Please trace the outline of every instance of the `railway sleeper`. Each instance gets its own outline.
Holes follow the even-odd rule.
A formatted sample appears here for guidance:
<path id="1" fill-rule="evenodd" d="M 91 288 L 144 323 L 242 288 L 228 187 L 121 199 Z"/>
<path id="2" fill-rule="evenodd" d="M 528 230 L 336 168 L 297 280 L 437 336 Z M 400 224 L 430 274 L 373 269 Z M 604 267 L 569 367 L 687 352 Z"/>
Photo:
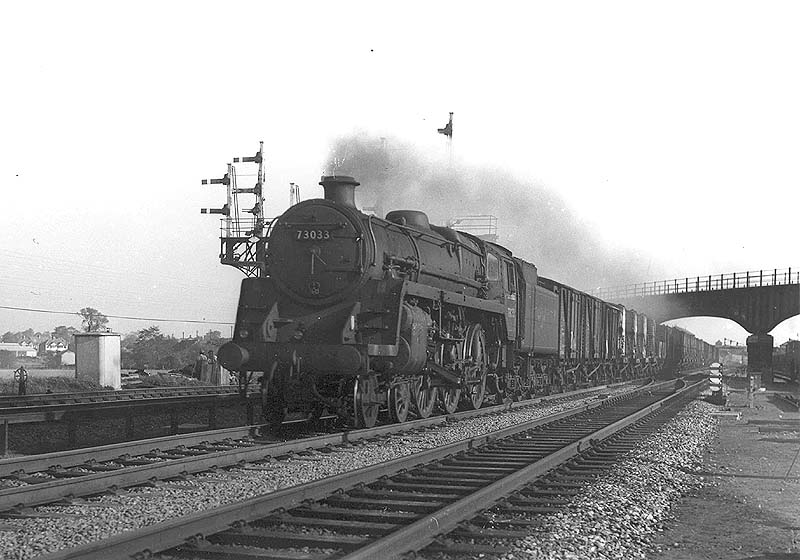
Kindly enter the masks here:
<path id="1" fill-rule="evenodd" d="M 454 499 L 456 497 L 452 494 L 436 493 L 427 492 L 401 491 L 379 488 L 361 488 L 363 489 L 352 490 L 348 492 L 351 497 L 383 498 L 388 500 L 401 499 L 409 499 L 425 501 L 445 501 Z"/>
<path id="2" fill-rule="evenodd" d="M 445 479 L 459 482 L 476 481 L 482 481 L 493 480 L 497 478 L 496 476 L 487 476 L 468 471 L 449 470 L 429 468 L 418 474 L 430 480 L 440 480 Z"/>
<path id="3" fill-rule="evenodd" d="M 625 443 L 620 443 L 616 442 L 614 443 L 610 443 L 603 445 L 602 450 L 602 454 L 609 456 L 618 456 L 628 452 L 635 447 L 635 442 Z"/>
<path id="4" fill-rule="evenodd" d="M 572 470 L 598 469 L 607 467 L 609 461 L 614 460 L 620 456 L 616 453 L 607 453 L 599 449 L 590 451 L 584 456 L 575 459 L 564 466 L 565 469 Z"/>
<path id="5" fill-rule="evenodd" d="M 78 468 L 82 468 L 96 472 L 108 472 L 122 469 L 122 466 L 110 465 L 94 463 L 89 464 L 84 464 L 79 466 Z"/>
<path id="6" fill-rule="evenodd" d="M 403 482 L 396 480 L 381 481 L 381 487 L 389 490 L 394 489 L 400 491 L 404 490 L 417 491 L 428 491 L 457 496 L 463 495 L 473 492 L 477 485 L 444 485 L 436 483 L 427 483 L 419 481 L 415 482 Z"/>
<path id="7" fill-rule="evenodd" d="M 536 453 L 549 454 L 575 441 L 574 439 L 567 439 L 558 442 L 539 440 L 530 440 L 526 442 L 523 440 L 514 440 L 509 442 L 505 442 L 487 448 L 488 451 L 496 451 L 503 452 L 507 450 L 509 451 L 525 453 Z"/>
<path id="8" fill-rule="evenodd" d="M 468 457 L 477 457 L 489 459 L 505 460 L 506 459 L 529 463 L 540 459 L 545 456 L 544 454 L 536 451 L 523 452 L 519 451 L 509 452 L 505 452 L 501 449 L 497 448 L 482 450 L 480 453 L 472 454 Z"/>
<path id="9" fill-rule="evenodd" d="M 572 485 L 568 487 L 561 485 L 558 489 L 550 487 L 543 488 L 533 485 L 528 488 L 530 495 L 535 496 L 561 496 L 570 497 L 580 494 L 583 488 L 583 485 Z"/>
<path id="10" fill-rule="evenodd" d="M 563 511 L 563 507 L 554 506 L 532 505 L 529 506 L 525 505 L 504 505 L 497 507 L 497 511 L 507 514 L 541 515 L 547 515 Z"/>
<path id="11" fill-rule="evenodd" d="M 91 473 L 80 472 L 69 469 L 49 469 L 45 471 L 47 475 L 60 479 L 71 478 L 80 478 L 86 476 Z"/>
<path id="12" fill-rule="evenodd" d="M 435 501 L 411 500 L 393 500 L 362 498 L 355 498 L 348 496 L 332 496 L 325 499 L 324 503 L 330 504 L 339 507 L 361 508 L 366 509 L 409 512 L 428 513 L 435 511 L 445 506 L 449 502 Z"/>
<path id="13" fill-rule="evenodd" d="M 472 479 L 463 478 L 456 480 L 450 480 L 446 477 L 441 477 L 431 476 L 427 473 L 418 473 L 410 474 L 406 474 L 396 475 L 391 479 L 396 482 L 405 482 L 427 486 L 467 486 L 472 490 L 476 488 L 484 485 L 484 479 L 480 478 Z"/>
<path id="14" fill-rule="evenodd" d="M 557 472 L 555 473 L 550 473 L 541 478 L 531 482 L 527 487 L 533 491 L 538 492 L 543 492 L 551 490 L 555 488 L 560 489 L 580 489 L 584 487 L 585 483 L 578 483 L 567 480 L 563 480 L 560 478 L 561 472 Z"/>
<path id="15" fill-rule="evenodd" d="M 264 548 L 298 548 L 302 547 L 323 548 L 335 548 L 345 550 L 353 550 L 368 542 L 369 537 L 353 535 L 336 535 L 304 533 L 282 530 L 274 530 L 258 528 L 245 527 L 238 529 L 233 529 L 216 534 L 208 538 L 209 543 L 217 544 L 254 546 Z"/>
<path id="16" fill-rule="evenodd" d="M 594 479 L 606 472 L 607 468 L 600 465 L 595 465 L 587 467 L 577 467 L 565 468 L 563 471 L 564 474 L 570 476 L 577 476 L 590 477 Z"/>
<path id="17" fill-rule="evenodd" d="M 335 532 L 346 530 L 353 534 L 386 535 L 396 530 L 399 525 L 391 523 L 347 520 L 343 519 L 328 520 L 311 517 L 305 517 L 288 513 L 282 513 L 251 522 L 250 525 L 256 527 L 272 528 L 276 525 L 288 525 L 296 527 L 312 527 L 320 529 L 325 529 Z"/>
<path id="18" fill-rule="evenodd" d="M 523 493 L 519 493 L 505 499 L 503 503 L 511 504 L 526 505 L 547 506 L 554 507 L 561 506 L 566 507 L 573 501 L 569 499 L 535 496 L 530 496 Z"/>
<path id="19" fill-rule="evenodd" d="M 530 463 L 529 457 L 522 458 L 496 453 L 489 454 L 477 453 L 470 453 L 472 454 L 454 457 L 446 462 L 449 464 L 470 467 L 470 466 L 487 467 L 503 467 L 514 466 L 520 468 L 524 467 Z"/>
<path id="20" fill-rule="evenodd" d="M 489 454 L 501 458 L 505 457 L 514 458 L 521 458 L 529 463 L 537 461 L 564 447 L 560 445 L 545 448 L 541 447 L 531 448 L 526 450 L 514 447 L 504 448 L 497 447 L 493 449 L 489 450 Z"/>
<path id="21" fill-rule="evenodd" d="M 466 474 L 483 475 L 490 477 L 500 476 L 514 472 L 520 469 L 514 465 L 498 466 L 485 466 L 477 461 L 463 466 L 449 461 L 431 468 L 431 470 L 438 472 L 445 472 L 457 474 L 466 473 Z"/>
<path id="22" fill-rule="evenodd" d="M 322 551 L 314 552 L 304 550 L 292 551 L 275 551 L 271 553 L 261 548 L 252 548 L 233 546 L 206 544 L 201 544 L 196 547 L 183 546 L 170 552 L 170 558 L 185 558 L 193 560 L 209 559 L 214 560 L 224 559 L 231 560 L 326 560 L 331 558 L 331 553 Z"/>
<path id="23" fill-rule="evenodd" d="M 563 487 L 568 485 L 573 486 L 573 485 L 584 486 L 588 483 L 596 481 L 600 475 L 599 471 L 596 475 L 564 474 L 558 476 L 551 479 L 554 486 Z"/>
<path id="24" fill-rule="evenodd" d="M 441 541 L 437 540 L 424 549 L 425 553 L 442 553 L 457 558 L 461 555 L 482 555 L 499 556 L 512 551 L 511 546 L 482 545 L 466 543 L 449 539 L 446 540 L 442 539 Z"/>
<path id="25" fill-rule="evenodd" d="M 525 527 L 526 533 L 536 532 L 538 529 L 547 530 L 545 526 L 546 521 L 542 518 L 536 518 L 504 515 L 497 513 L 493 515 L 483 513 L 475 516 L 472 520 L 473 523 L 480 523 L 488 525 L 509 525 Z"/>
<path id="26" fill-rule="evenodd" d="M 177 452 L 153 452 L 142 455 L 143 457 L 159 459 L 170 460 L 176 460 L 185 458 L 190 455 Z"/>
<path id="27" fill-rule="evenodd" d="M 529 533 L 526 529 L 521 527 L 517 530 L 511 529 L 500 529 L 489 527 L 482 527 L 472 524 L 467 524 L 458 527 L 449 533 L 449 535 L 458 538 L 481 539 L 504 539 L 508 540 L 524 538 Z"/>
<path id="28" fill-rule="evenodd" d="M 318 519 L 340 520 L 344 519 L 352 521 L 380 522 L 393 521 L 400 523 L 408 523 L 419 518 L 418 513 L 404 512 L 398 512 L 375 510 L 356 510 L 348 508 L 342 508 L 326 506 L 321 506 L 317 504 L 312 504 L 299 508 L 292 509 L 291 514 L 295 517 L 300 517 Z"/>

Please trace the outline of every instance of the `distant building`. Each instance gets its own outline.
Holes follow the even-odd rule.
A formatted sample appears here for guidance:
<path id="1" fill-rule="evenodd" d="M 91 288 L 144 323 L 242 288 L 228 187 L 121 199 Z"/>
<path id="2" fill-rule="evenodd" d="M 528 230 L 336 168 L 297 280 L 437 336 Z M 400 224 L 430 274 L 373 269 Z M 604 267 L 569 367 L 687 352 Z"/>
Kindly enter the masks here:
<path id="1" fill-rule="evenodd" d="M 68 346 L 65 340 L 61 338 L 54 338 L 49 340 L 41 342 L 39 345 L 39 355 L 42 355 L 46 353 L 60 353 L 64 352 L 68 350 Z"/>
<path id="2" fill-rule="evenodd" d="M 800 340 L 794 340 L 790 339 L 773 350 L 773 365 L 776 370 L 795 377 L 800 373 Z"/>
<path id="3" fill-rule="evenodd" d="M 74 366 L 76 360 L 74 352 L 70 351 L 65 351 L 59 355 L 60 357 L 60 364 L 63 366 Z"/>
<path id="4" fill-rule="evenodd" d="M 4 343 L 0 342 L 0 351 L 5 351 L 10 353 L 14 357 L 27 357 L 34 358 L 38 356 L 37 348 L 30 344 L 20 343 Z"/>
<path id="5" fill-rule="evenodd" d="M 717 345 L 719 356 L 719 361 L 724 366 L 743 365 L 747 365 L 747 347 L 743 345 L 739 346 L 727 346 Z"/>

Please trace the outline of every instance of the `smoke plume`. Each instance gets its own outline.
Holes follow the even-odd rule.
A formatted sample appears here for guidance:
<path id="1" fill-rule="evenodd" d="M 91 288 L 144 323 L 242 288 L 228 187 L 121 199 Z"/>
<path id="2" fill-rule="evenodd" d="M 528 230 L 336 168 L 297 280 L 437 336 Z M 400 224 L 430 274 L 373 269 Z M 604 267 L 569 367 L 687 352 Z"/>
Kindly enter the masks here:
<path id="1" fill-rule="evenodd" d="M 456 216 L 481 215 L 489 214 L 498 218 L 498 243 L 510 249 L 515 255 L 536 265 L 540 274 L 588 292 L 597 287 L 623 285 L 643 281 L 658 275 L 660 271 L 650 269 L 650 258 L 630 251 L 601 246 L 597 236 L 571 211 L 557 194 L 538 184 L 521 180 L 502 170 L 439 161 L 426 157 L 410 145 L 395 139 L 378 138 L 360 134 L 339 138 L 333 145 L 325 173 L 354 176 L 362 185 L 356 189 L 356 201 L 360 208 L 383 216 L 390 210 L 420 210 L 426 212 L 432 224 L 444 225 Z M 608 216 L 608 220 L 624 220 L 624 215 Z"/>

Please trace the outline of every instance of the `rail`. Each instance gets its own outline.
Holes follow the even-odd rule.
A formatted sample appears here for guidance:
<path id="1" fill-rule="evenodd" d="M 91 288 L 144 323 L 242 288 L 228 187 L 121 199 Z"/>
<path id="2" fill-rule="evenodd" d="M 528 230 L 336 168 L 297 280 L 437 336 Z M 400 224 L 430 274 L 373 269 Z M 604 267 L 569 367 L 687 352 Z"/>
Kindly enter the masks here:
<path id="1" fill-rule="evenodd" d="M 94 473 L 84 467 L 84 476 L 73 475 L 43 484 L 0 489 L 0 513 L 21 503 L 30 506 L 52 502 L 68 496 L 82 496 L 103 491 L 112 486 L 120 488 L 187 473 L 201 472 L 212 466 L 220 468 L 244 462 L 262 460 L 268 456 L 277 456 L 398 433 L 511 410 L 562 399 L 579 398 L 617 385 L 592 387 L 558 395 L 502 404 L 478 410 L 461 412 L 372 428 L 341 432 L 288 441 L 283 443 L 267 442 L 247 448 L 201 454 L 196 453 L 183 457 L 176 456 L 170 460 L 114 470 L 106 469 Z M 45 454 L 0 459 L 0 477 L 23 472 L 28 474 L 47 470 L 56 467 L 63 469 L 80 468 L 90 462 L 95 465 L 104 461 L 112 461 L 123 455 L 133 456 L 161 450 L 162 453 L 179 446 L 190 447 L 209 441 L 212 448 L 227 438 L 240 439 L 257 432 L 259 426 L 245 426 L 181 435 L 176 435 Z"/>
<path id="2" fill-rule="evenodd" d="M 261 519 L 275 511 L 286 511 L 336 494 L 341 495 L 343 489 L 358 487 L 405 472 L 435 461 L 451 460 L 454 456 L 490 444 L 497 445 L 504 439 L 547 424 L 553 426 L 542 432 L 539 449 L 530 449 L 535 457 L 519 468 L 497 468 L 497 459 L 474 469 L 475 475 L 469 477 L 473 488 L 450 499 L 437 494 L 435 501 L 424 504 L 398 496 L 406 504 L 411 523 L 404 526 L 387 518 L 383 526 L 393 525 L 382 539 L 369 542 L 364 537 L 357 540 L 361 548 L 346 558 L 396 558 L 426 542 L 443 530 L 448 530 L 486 507 L 491 501 L 516 490 L 598 441 L 622 430 L 669 403 L 696 393 L 704 381 L 668 397 L 652 394 L 646 403 L 618 400 L 614 404 L 598 402 L 460 441 L 270 493 L 119 534 L 104 540 L 54 552 L 45 556 L 49 560 L 105 558 L 152 557 L 154 553 L 187 544 L 195 558 L 205 545 L 211 554 L 216 551 L 201 541 L 206 537 L 235 526 L 232 531 L 240 533 L 249 531 L 243 524 Z M 446 476 L 434 477 L 443 486 L 463 472 L 463 468 L 451 465 L 439 472 Z M 322 548 L 341 548 L 346 542 L 334 535 L 331 541 L 337 545 L 316 545 Z M 590 419 L 573 425 L 565 420 L 572 417 Z M 593 411 L 598 413 L 615 411 L 600 418 L 588 418 Z M 639 410 L 631 415 L 631 403 Z M 511 444 L 519 456 L 519 445 Z M 487 484 L 475 483 L 486 480 Z M 237 552 L 243 550 L 238 544 Z"/>
<path id="3" fill-rule="evenodd" d="M 599 288 L 595 290 L 595 295 L 601 299 L 610 300 L 644 296 L 674 294 L 744 288 L 764 287 L 795 284 L 800 284 L 800 271 L 790 268 L 786 269 L 759 270 L 668 280 L 605 288 Z"/>

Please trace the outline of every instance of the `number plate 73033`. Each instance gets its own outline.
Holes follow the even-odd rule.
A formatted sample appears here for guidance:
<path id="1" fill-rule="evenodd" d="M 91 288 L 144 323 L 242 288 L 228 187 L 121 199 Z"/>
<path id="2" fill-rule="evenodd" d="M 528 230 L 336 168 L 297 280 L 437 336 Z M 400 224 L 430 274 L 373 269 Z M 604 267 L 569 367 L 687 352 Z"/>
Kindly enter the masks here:
<path id="1" fill-rule="evenodd" d="M 296 240 L 326 240 L 331 239 L 331 232 L 328 230 L 300 229 L 296 230 Z"/>

